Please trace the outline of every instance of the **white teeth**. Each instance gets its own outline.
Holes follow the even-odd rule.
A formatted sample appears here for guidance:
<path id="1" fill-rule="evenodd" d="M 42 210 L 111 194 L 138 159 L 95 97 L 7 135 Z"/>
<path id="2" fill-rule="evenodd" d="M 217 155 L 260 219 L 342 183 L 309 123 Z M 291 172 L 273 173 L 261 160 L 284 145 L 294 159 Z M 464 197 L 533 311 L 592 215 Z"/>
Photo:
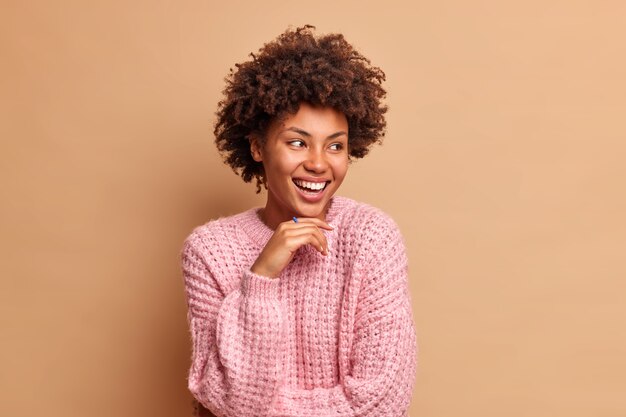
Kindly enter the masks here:
<path id="1" fill-rule="evenodd" d="M 297 185 L 314 190 L 320 190 L 326 187 L 326 182 L 315 183 L 311 182 L 304 181 L 296 179 L 294 179 L 294 181 Z"/>

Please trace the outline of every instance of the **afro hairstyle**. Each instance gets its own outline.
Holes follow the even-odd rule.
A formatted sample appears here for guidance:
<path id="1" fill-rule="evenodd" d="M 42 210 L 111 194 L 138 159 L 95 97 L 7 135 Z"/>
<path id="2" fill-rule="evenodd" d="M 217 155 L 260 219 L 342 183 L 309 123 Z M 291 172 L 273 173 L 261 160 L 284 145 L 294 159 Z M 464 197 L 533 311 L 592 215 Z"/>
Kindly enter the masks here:
<path id="1" fill-rule="evenodd" d="M 237 71 L 231 70 L 225 78 L 226 86 L 222 92 L 224 97 L 219 101 L 214 128 L 215 142 L 223 161 L 247 182 L 256 177 L 257 195 L 261 190 L 261 183 L 267 189 L 265 174 L 262 163 L 253 159 L 250 150 L 250 137 L 255 134 L 263 146 L 270 123 L 296 113 L 302 101 L 315 106 L 329 106 L 346 115 L 349 132 L 348 149 L 349 159 L 365 157 L 374 143 L 382 143 L 386 127 L 385 114 L 389 107 L 381 102 L 387 93 L 381 85 L 385 78 L 385 73 L 379 68 L 374 66 L 338 33 L 329 34 L 316 38 L 312 32 L 315 26 L 305 25 L 294 30 L 289 29 L 261 48 L 257 54 L 250 53 L 252 60 L 235 64 Z"/>

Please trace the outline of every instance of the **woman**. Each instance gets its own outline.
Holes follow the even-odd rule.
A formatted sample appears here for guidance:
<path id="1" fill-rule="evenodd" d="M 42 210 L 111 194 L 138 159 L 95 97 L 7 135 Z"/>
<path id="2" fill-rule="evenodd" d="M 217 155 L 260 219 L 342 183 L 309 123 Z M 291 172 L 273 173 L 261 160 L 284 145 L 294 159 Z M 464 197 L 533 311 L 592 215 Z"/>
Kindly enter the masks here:
<path id="1" fill-rule="evenodd" d="M 230 73 L 219 108 L 215 128 L 216 143 L 225 160 L 247 182 L 257 179 L 257 194 L 262 183 L 268 192 L 265 208 L 256 207 L 234 215 L 213 220 L 195 228 L 184 242 L 181 257 L 192 343 L 192 360 L 187 385 L 198 403 L 217 416 L 355 416 L 398 417 L 407 415 L 417 364 L 417 346 L 407 279 L 408 266 L 404 240 L 394 220 L 378 208 L 335 194 L 344 179 L 352 158 L 361 158 L 384 136 L 386 107 L 381 102 L 386 92 L 380 85 L 386 77 L 337 33 L 315 38 L 310 24 L 292 31 L 287 31 L 260 49 L 259 54 Z"/>

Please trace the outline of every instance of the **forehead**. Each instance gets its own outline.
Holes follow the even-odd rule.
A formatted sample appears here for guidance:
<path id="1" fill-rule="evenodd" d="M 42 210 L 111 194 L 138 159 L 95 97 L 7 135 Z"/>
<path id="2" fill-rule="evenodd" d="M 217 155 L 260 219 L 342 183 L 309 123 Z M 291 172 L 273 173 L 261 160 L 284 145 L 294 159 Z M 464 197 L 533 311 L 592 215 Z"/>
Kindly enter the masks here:
<path id="1" fill-rule="evenodd" d="M 322 136 L 324 137 L 341 130 L 348 132 L 348 124 L 346 116 L 341 112 L 329 106 L 314 106 L 308 103 L 302 102 L 295 114 L 287 114 L 274 120 L 270 129 L 274 135 L 279 135 L 289 128 L 297 128 L 305 131 L 309 133 L 313 136 Z"/>

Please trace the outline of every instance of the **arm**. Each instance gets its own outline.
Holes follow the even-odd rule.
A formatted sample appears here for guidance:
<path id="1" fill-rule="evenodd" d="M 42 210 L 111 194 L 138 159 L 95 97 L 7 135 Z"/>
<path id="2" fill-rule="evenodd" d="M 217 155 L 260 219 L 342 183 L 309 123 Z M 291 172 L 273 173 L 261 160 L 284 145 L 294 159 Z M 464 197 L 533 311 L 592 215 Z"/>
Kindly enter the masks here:
<path id="1" fill-rule="evenodd" d="M 201 243 L 200 239 L 188 238 L 183 245 L 181 260 L 188 309 L 187 316 L 192 342 L 192 355 L 187 387 L 198 401 L 218 417 L 265 415 L 281 379 L 280 356 L 283 352 L 284 330 L 281 308 L 278 297 L 278 280 L 255 274 L 248 269 L 243 272 L 240 286 L 228 294 L 223 294 L 202 254 L 197 248 Z"/>
<path id="2" fill-rule="evenodd" d="M 412 393 L 417 365 L 417 345 L 407 280 L 408 270 L 406 252 L 402 237 L 394 221 L 386 216 L 376 216 L 364 233 L 365 240 L 357 258 L 357 273 L 362 274 L 362 281 L 355 314 L 351 351 L 346 353 L 347 360 L 342 364 L 346 372 L 340 372 L 340 383 L 333 387 L 308 390 L 284 387 L 279 388 L 278 398 L 270 412 L 271 417 L 317 416 L 322 417 L 395 417 L 406 416 Z"/>

